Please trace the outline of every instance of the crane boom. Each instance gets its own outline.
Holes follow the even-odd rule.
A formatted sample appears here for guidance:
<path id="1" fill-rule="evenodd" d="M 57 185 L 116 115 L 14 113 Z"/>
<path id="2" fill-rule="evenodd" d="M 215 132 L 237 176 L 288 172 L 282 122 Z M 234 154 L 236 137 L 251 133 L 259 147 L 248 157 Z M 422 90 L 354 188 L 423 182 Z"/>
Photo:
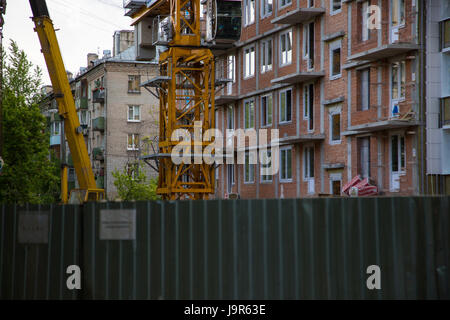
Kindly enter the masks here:
<path id="1" fill-rule="evenodd" d="M 74 201 L 80 202 L 101 200 L 104 196 L 104 190 L 97 188 L 91 164 L 79 121 L 77 114 L 74 100 L 64 65 L 52 20 L 50 18 L 45 0 L 29 0 L 30 5 L 33 13 L 33 20 L 35 24 L 35 31 L 37 32 L 53 88 L 54 95 L 57 101 L 60 116 L 64 119 L 65 134 L 67 139 L 80 189 L 71 191 L 71 198 Z M 68 198 L 64 195 L 65 185 L 64 177 L 67 177 L 67 169 L 63 168 L 63 201 Z"/>

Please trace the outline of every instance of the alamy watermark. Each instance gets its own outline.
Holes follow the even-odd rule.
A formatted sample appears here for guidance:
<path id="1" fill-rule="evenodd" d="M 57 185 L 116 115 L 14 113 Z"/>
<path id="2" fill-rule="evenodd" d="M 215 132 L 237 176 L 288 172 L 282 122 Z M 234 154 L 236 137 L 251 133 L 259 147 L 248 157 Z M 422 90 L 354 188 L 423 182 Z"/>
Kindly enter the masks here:
<path id="1" fill-rule="evenodd" d="M 193 134 L 186 129 L 178 129 L 173 132 L 171 139 L 172 142 L 177 142 L 172 150 L 171 157 L 173 163 L 177 165 L 186 164 L 200 164 L 205 163 L 210 165 L 215 164 L 249 164 L 253 165 L 258 163 L 262 164 L 261 169 L 261 175 L 274 175 L 278 173 L 279 169 L 279 150 L 280 142 L 278 129 L 261 129 L 257 132 L 254 128 L 248 129 L 227 129 L 225 135 L 218 129 L 210 129 L 203 133 L 201 121 L 194 122 L 194 130 Z M 235 162 L 234 152 L 237 152 L 237 158 Z M 270 141 L 268 138 L 270 134 Z"/>

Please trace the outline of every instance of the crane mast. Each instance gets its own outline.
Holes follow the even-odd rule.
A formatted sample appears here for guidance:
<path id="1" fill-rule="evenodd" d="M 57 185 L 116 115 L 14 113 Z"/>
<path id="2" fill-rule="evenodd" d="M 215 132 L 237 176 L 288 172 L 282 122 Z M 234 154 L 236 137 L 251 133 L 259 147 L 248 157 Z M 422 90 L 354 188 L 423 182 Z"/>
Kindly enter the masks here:
<path id="1" fill-rule="evenodd" d="M 87 148 L 85 143 L 77 114 L 74 100 L 56 36 L 52 21 L 49 16 L 45 0 L 29 0 L 33 15 L 33 20 L 35 24 L 35 31 L 37 32 L 51 81 L 55 98 L 58 104 L 59 113 L 64 120 L 65 133 L 73 160 L 75 170 L 80 188 L 71 192 L 71 201 L 75 202 L 96 201 L 104 198 L 104 190 L 97 188 Z M 62 189 L 62 198 L 63 202 L 67 202 L 67 168 L 63 168 Z"/>
<path id="2" fill-rule="evenodd" d="M 200 0 L 169 0 L 169 8 L 170 26 L 172 37 L 168 45 L 168 50 L 160 54 L 160 76 L 156 85 L 160 103 L 159 156 L 158 154 L 159 174 L 157 193 L 167 200 L 186 199 L 207 199 L 210 194 L 214 193 L 215 185 L 214 165 L 205 163 L 202 157 L 203 151 L 212 141 L 204 141 L 198 133 L 204 133 L 208 130 L 215 127 L 214 97 L 215 93 L 215 70 L 214 57 L 210 49 L 201 47 L 200 14 Z M 191 162 L 177 164 L 173 162 L 170 156 L 175 146 L 181 143 L 172 137 L 177 129 L 186 130 L 193 139 L 182 142 L 189 146 L 192 153 Z"/>

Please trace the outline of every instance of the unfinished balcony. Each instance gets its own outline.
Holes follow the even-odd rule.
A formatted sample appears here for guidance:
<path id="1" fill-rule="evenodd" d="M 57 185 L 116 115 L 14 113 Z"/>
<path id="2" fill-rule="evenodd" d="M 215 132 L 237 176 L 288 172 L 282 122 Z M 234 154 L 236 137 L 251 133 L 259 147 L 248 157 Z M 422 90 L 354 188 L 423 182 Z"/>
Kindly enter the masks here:
<path id="1" fill-rule="evenodd" d="M 215 100 L 215 105 L 218 106 L 225 106 L 229 104 L 234 103 L 238 100 L 239 100 L 239 97 L 237 95 L 229 94 L 225 94 L 227 93 L 223 94 L 216 95 Z"/>
<path id="2" fill-rule="evenodd" d="M 272 84 L 293 84 L 306 82 L 316 80 L 322 77 L 326 74 L 322 71 L 316 72 L 317 71 L 312 71 L 310 72 L 297 72 L 293 73 L 280 77 L 276 78 L 272 80 L 271 81 Z"/>
<path id="3" fill-rule="evenodd" d="M 370 62 L 382 59 L 390 58 L 399 55 L 407 53 L 411 51 L 417 50 L 419 49 L 419 45 L 411 43 L 395 43 L 391 44 L 387 44 L 358 53 L 350 56 L 348 60 L 366 61 Z"/>
<path id="4" fill-rule="evenodd" d="M 280 146 L 287 145 L 303 143 L 316 142 L 324 141 L 325 139 L 325 135 L 323 134 L 302 134 L 298 135 L 285 137 L 279 139 L 279 144 Z"/>
<path id="5" fill-rule="evenodd" d="M 309 8 L 298 8 L 288 12 L 271 20 L 271 24 L 275 24 L 294 25 L 306 22 L 316 17 L 325 13 L 325 8 L 320 8 L 311 7 Z"/>

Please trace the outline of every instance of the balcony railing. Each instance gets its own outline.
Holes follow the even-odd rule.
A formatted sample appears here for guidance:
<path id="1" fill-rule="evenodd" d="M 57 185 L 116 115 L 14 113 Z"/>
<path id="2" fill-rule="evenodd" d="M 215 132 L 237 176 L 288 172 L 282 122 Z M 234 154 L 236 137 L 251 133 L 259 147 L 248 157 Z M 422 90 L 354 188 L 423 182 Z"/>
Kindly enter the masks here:
<path id="1" fill-rule="evenodd" d="M 92 123 L 93 125 L 93 130 L 96 131 L 102 131 L 102 133 L 105 129 L 105 117 L 99 117 L 95 119 L 94 118 Z"/>
<path id="2" fill-rule="evenodd" d="M 61 135 L 52 135 L 50 138 L 50 146 L 56 146 L 61 144 Z"/>
<path id="3" fill-rule="evenodd" d="M 97 188 L 104 189 L 104 176 L 98 176 L 96 179 Z"/>
<path id="4" fill-rule="evenodd" d="M 104 103 L 105 99 L 105 90 L 103 89 L 95 89 L 97 90 L 93 91 L 93 102 L 96 103 Z"/>
<path id="5" fill-rule="evenodd" d="M 95 160 L 99 160 L 100 161 L 104 160 L 104 154 L 102 149 L 100 148 L 94 148 L 92 154 L 93 152 L 93 157 Z"/>
<path id="6" fill-rule="evenodd" d="M 82 109 L 87 110 L 88 108 L 88 101 L 87 97 L 82 97 L 80 98 L 75 100 L 76 109 Z"/>

